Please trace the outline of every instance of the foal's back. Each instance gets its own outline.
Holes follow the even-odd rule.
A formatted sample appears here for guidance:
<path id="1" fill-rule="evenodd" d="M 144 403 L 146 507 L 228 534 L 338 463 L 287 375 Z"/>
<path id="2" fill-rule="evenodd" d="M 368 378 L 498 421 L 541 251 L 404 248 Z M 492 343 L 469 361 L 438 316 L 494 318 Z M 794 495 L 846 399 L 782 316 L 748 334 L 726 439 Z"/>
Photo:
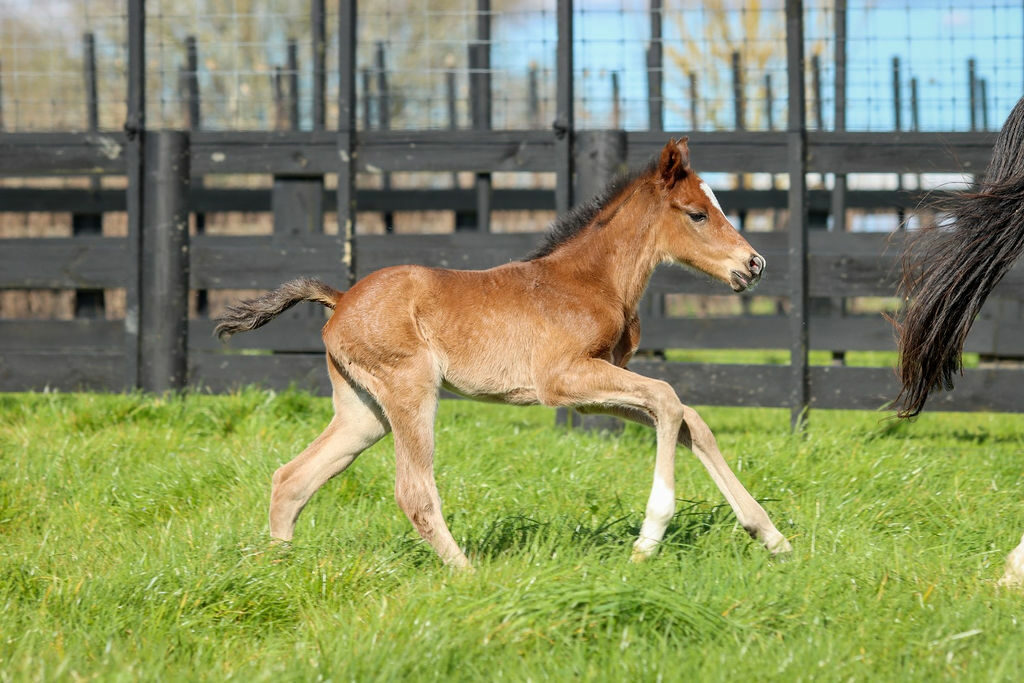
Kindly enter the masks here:
<path id="1" fill-rule="evenodd" d="M 486 270 L 456 270 L 409 265 L 389 267 L 370 274 L 345 293 L 324 329 L 324 341 L 329 353 L 344 365 L 353 364 L 382 377 L 413 359 L 437 366 L 437 382 L 456 392 L 472 397 L 521 404 L 537 403 L 537 373 L 556 371 L 559 364 L 579 355 L 581 349 L 593 357 L 607 357 L 625 330 L 626 315 L 614 301 L 607 301 L 565 277 L 559 264 L 544 260 L 514 262 Z"/>

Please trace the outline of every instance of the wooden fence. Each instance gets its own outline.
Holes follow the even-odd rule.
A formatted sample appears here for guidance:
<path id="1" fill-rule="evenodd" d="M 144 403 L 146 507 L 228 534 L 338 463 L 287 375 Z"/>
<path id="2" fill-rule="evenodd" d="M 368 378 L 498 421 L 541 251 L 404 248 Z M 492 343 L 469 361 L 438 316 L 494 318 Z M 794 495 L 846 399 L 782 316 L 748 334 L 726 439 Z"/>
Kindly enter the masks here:
<path id="1" fill-rule="evenodd" d="M 259 132 L 146 131 L 144 111 L 144 9 L 142 0 L 129 0 L 129 113 L 125 133 L 100 132 L 36 134 L 0 133 L 0 176 L 125 176 L 127 189 L 0 189 L 0 211 L 69 211 L 76 214 L 128 211 L 128 237 L 112 238 L 80 231 L 68 238 L 4 239 L 0 245 L 0 289 L 126 290 L 125 319 L 0 320 L 0 390 L 161 390 L 189 385 L 220 392 L 253 382 L 279 388 L 293 384 L 325 394 L 328 388 L 319 334 L 322 318 L 302 315 L 233 340 L 226 349 L 213 339 L 210 319 L 188 316 L 188 290 L 264 289 L 300 275 L 319 277 L 340 286 L 388 264 L 411 263 L 458 268 L 485 268 L 524 256 L 538 242 L 537 234 L 493 234 L 482 230 L 440 235 L 356 235 L 353 226 L 357 210 L 475 209 L 480 217 L 506 208 L 570 208 L 576 194 L 599 185 L 619 162 L 637 167 L 659 151 L 670 134 L 662 131 L 585 133 L 574 128 L 572 110 L 571 2 L 559 1 L 558 114 L 553 130 L 359 131 L 356 126 L 355 3 L 343 0 L 338 14 L 342 48 L 339 57 L 339 130 Z M 802 3 L 787 1 L 791 107 L 786 132 L 688 132 L 696 166 L 700 171 L 789 173 L 789 190 L 720 192 L 726 209 L 780 208 L 789 211 L 788 231 L 746 235 L 770 265 L 756 295 L 787 299 L 787 314 L 673 319 L 659 305 L 645 305 L 643 349 L 786 349 L 787 365 L 690 364 L 640 358 L 630 365 L 638 372 L 670 381 L 687 403 L 790 407 L 795 419 L 809 407 L 877 409 L 897 394 L 892 369 L 809 365 L 808 350 L 848 351 L 893 349 L 891 328 L 880 316 L 815 312 L 811 298 L 892 297 L 901 236 L 809 230 L 809 215 L 859 206 L 913 207 L 918 198 L 902 191 L 872 193 L 807 191 L 806 173 L 982 172 L 995 135 L 988 133 L 862 133 L 808 130 L 803 111 Z M 967 371 L 954 392 L 934 397 L 934 409 L 1020 411 L 1020 370 L 987 368 Z M 403 171 L 476 172 L 477 186 L 467 191 L 355 190 L 355 174 Z M 187 215 L 229 210 L 272 211 L 275 232 L 268 236 L 219 236 L 185 230 Z M 968 341 L 968 350 L 995 356 L 1024 356 L 1020 320 L 985 312 Z M 728 294 L 722 287 L 678 269 L 658 269 L 648 295 L 656 302 L 667 293 Z M 488 174 L 503 171 L 557 173 L 556 189 L 493 191 Z M 207 174 L 271 174 L 275 180 L 270 190 L 214 190 L 189 181 Z M 1024 294 L 1024 272 L 1017 268 L 996 292 L 1000 300 L 1018 302 Z M 324 211 L 338 211 L 338 234 L 322 233 Z M 585 161 L 595 148 L 607 157 L 603 165 Z M 337 174 L 337 190 L 325 191 L 324 175 Z"/>

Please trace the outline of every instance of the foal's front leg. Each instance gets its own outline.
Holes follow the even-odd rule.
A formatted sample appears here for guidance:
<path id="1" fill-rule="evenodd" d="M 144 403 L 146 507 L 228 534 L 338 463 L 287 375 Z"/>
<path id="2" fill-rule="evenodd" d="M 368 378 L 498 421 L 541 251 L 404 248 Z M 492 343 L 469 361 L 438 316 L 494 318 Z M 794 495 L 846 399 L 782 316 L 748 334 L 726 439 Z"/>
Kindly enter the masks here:
<path id="1" fill-rule="evenodd" d="M 647 419 L 647 424 L 654 427 L 657 441 L 654 480 L 639 538 L 634 545 L 634 558 L 650 556 L 662 538 L 675 510 L 674 468 L 676 443 L 684 417 L 684 408 L 672 388 L 665 382 L 644 377 L 599 359 L 587 359 L 551 378 L 541 392 L 544 404 L 555 406 L 571 406 L 586 412 L 627 413 L 641 415 Z"/>
<path id="2" fill-rule="evenodd" d="M 757 539 L 774 555 L 792 551 L 791 545 L 774 525 L 763 508 L 749 493 L 728 466 L 710 429 L 696 411 L 689 406 L 683 405 L 683 421 L 677 436 L 678 442 L 691 450 L 705 467 L 734 512 L 738 521 L 751 536 Z M 648 514 L 640 537 L 634 546 L 633 561 L 644 559 L 652 554 L 656 544 L 663 537 L 664 527 L 660 526 L 658 518 Z M 603 412 L 647 426 L 654 426 L 654 420 L 645 412 L 630 406 L 590 406 L 585 412 Z M 666 498 L 664 481 L 656 472 L 649 503 Z"/>

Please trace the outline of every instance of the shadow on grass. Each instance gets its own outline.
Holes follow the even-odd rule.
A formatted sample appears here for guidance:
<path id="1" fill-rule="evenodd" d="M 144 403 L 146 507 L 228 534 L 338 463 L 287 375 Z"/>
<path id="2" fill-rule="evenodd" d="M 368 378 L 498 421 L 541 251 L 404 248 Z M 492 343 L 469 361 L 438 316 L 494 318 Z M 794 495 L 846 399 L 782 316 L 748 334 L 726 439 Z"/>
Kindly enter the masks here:
<path id="1" fill-rule="evenodd" d="M 522 514 L 511 514 L 497 518 L 487 525 L 483 533 L 464 540 L 466 551 L 472 558 L 493 559 L 508 555 L 526 554 L 543 556 L 566 551 L 576 554 L 593 554 L 612 557 L 619 555 L 626 557 L 633 542 L 640 532 L 642 516 L 634 512 L 625 512 L 618 505 L 601 517 L 585 519 L 577 517 L 563 516 L 547 519 L 540 519 Z M 695 546 L 700 538 L 735 522 L 735 517 L 726 503 L 714 505 L 706 501 L 677 501 L 678 509 L 668 527 L 662 545 L 683 548 Z"/>

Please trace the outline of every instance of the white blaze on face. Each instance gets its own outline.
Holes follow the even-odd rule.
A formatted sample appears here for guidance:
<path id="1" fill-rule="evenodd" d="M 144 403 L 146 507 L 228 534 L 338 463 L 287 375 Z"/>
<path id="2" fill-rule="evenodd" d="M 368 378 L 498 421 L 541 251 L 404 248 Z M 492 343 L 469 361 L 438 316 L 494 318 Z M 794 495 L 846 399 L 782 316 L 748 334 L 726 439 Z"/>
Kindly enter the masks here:
<path id="1" fill-rule="evenodd" d="M 724 212 L 712 190 L 706 183 L 702 181 L 699 186 L 700 188 L 705 194 L 709 199 L 713 206 L 724 214 Z"/>

